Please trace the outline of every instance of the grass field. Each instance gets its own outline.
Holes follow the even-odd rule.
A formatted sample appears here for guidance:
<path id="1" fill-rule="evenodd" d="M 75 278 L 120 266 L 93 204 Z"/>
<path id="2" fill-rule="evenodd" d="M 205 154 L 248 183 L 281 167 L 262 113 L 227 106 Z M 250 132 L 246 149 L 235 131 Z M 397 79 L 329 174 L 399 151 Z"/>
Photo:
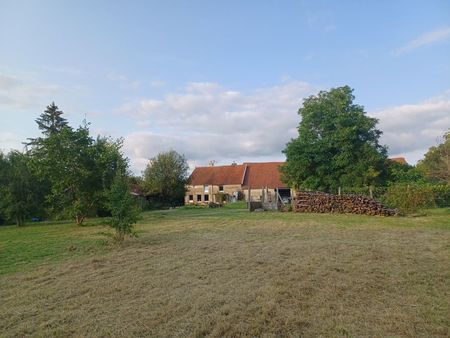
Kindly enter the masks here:
<path id="1" fill-rule="evenodd" d="M 112 243 L 104 220 L 92 221 L 82 228 L 70 223 L 44 223 L 22 227 L 0 227 L 0 337 L 98 336 L 125 337 L 159 336 L 166 337 L 181 336 L 350 337 L 449 337 L 450 331 L 450 209 L 430 210 L 427 216 L 382 218 L 365 216 L 281 213 L 248 213 L 245 209 L 179 209 L 144 213 L 137 227 L 139 238 L 128 239 L 121 247 Z"/>

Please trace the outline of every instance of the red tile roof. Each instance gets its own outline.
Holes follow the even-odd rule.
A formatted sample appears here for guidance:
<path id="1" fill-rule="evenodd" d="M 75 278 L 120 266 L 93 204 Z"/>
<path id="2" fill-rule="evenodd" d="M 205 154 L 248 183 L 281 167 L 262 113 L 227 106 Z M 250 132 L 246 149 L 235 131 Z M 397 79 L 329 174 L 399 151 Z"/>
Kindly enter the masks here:
<path id="1" fill-rule="evenodd" d="M 281 181 L 280 176 L 279 167 L 285 163 L 283 162 L 266 162 L 264 163 L 244 163 L 244 165 L 247 165 L 247 170 L 244 183 L 244 188 L 258 189 L 267 187 L 268 188 L 286 188 L 287 186 Z"/>
<path id="2" fill-rule="evenodd" d="M 408 164 L 405 158 L 403 157 L 396 157 L 392 158 L 389 158 L 391 161 L 406 165 L 407 164 Z"/>
<path id="3" fill-rule="evenodd" d="M 230 165 L 228 166 L 221 166 L 199 167 L 195 168 L 190 177 L 190 184 L 193 185 L 239 185 L 243 184 L 246 166 L 244 165 Z"/>
<path id="4" fill-rule="evenodd" d="M 195 168 L 190 178 L 190 185 L 229 185 L 234 184 L 241 185 L 246 189 L 250 187 L 251 189 L 270 188 L 286 188 L 285 184 L 281 182 L 279 168 L 285 162 L 267 162 L 263 163 L 245 163 L 241 165 L 199 167 Z"/>

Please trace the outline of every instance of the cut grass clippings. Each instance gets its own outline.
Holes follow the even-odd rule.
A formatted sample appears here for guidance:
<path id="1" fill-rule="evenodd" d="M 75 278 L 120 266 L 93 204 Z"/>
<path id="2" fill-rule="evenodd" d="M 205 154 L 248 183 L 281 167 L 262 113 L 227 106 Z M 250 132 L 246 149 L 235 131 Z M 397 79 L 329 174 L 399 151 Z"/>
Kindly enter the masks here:
<path id="1" fill-rule="evenodd" d="M 276 213 L 265 212 L 249 213 L 242 209 L 230 210 L 225 208 L 203 209 L 182 208 L 144 213 L 137 227 L 139 237 L 127 240 L 122 246 L 106 245 L 108 237 L 101 233 L 112 231 L 103 225 L 80 227 L 70 224 L 50 224 L 0 228 L 0 249 L 2 270 L 11 265 L 0 277 L 0 336 L 81 336 L 85 337 L 200 336 L 325 337 L 447 337 L 450 333 L 450 226 L 449 209 L 430 210 L 424 217 L 376 217 L 349 215 Z"/>

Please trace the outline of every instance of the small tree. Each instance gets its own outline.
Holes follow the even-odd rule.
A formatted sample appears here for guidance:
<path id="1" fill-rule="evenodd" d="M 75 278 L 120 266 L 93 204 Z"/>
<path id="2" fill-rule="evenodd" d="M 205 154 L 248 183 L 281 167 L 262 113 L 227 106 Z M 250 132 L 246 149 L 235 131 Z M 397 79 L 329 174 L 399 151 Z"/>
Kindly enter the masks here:
<path id="1" fill-rule="evenodd" d="M 144 172 L 144 184 L 148 193 L 159 197 L 163 203 L 171 205 L 181 204 L 183 200 L 185 192 L 185 186 L 188 176 L 188 165 L 184 156 L 180 155 L 176 151 L 172 150 L 171 151 L 160 153 L 155 157 L 151 159 Z"/>
<path id="2" fill-rule="evenodd" d="M 116 230 L 115 239 L 121 243 L 126 235 L 132 236 L 136 234 L 133 229 L 133 225 L 138 221 L 138 212 L 133 199 L 129 191 L 127 179 L 125 174 L 118 169 L 110 190 L 109 197 L 109 208 L 112 216 L 110 226 Z"/>

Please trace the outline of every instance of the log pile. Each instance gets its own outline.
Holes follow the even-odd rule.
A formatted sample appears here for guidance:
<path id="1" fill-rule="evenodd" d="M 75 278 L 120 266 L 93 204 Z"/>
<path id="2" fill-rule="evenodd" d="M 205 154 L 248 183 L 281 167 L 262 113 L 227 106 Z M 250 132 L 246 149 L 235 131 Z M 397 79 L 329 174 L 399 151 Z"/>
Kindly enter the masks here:
<path id="1" fill-rule="evenodd" d="M 332 213 L 330 212 L 373 215 L 386 216 L 393 216 L 397 214 L 396 210 L 387 208 L 379 202 L 366 196 L 350 194 L 340 195 L 336 195 L 319 192 L 297 192 L 294 201 L 293 210 L 297 212 Z"/>

